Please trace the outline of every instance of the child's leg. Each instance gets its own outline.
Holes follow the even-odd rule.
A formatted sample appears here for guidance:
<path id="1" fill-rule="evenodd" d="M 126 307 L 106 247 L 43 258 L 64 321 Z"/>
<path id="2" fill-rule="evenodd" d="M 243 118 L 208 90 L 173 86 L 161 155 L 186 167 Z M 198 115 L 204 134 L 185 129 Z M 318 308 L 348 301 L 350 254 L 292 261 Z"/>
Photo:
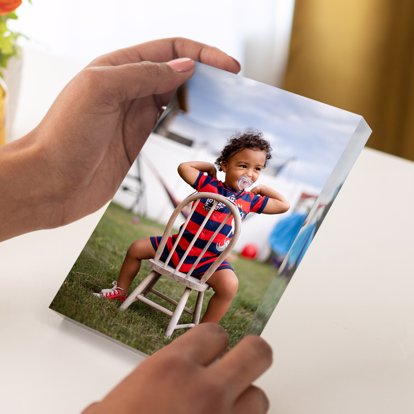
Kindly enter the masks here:
<path id="1" fill-rule="evenodd" d="M 155 254 L 155 251 L 149 238 L 134 241 L 129 248 L 126 255 L 122 265 L 120 271 L 117 283 L 118 287 L 124 290 L 125 294 L 127 294 L 129 288 L 134 278 L 137 274 L 140 268 L 141 264 L 141 260 L 146 259 L 154 258 Z"/>
<path id="2" fill-rule="evenodd" d="M 207 309 L 201 321 L 202 322 L 213 322 L 218 323 L 226 313 L 238 289 L 238 279 L 235 273 L 229 269 L 224 269 L 215 272 L 209 279 L 207 283 L 212 287 L 215 293 L 211 298 L 208 304 Z"/>

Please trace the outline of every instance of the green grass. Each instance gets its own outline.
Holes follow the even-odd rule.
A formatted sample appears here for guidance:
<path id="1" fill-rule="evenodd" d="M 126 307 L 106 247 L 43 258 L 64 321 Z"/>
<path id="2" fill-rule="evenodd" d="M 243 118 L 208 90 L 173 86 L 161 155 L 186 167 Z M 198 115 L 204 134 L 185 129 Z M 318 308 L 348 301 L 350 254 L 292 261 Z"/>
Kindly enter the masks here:
<path id="1" fill-rule="evenodd" d="M 152 235 L 161 235 L 165 227 L 152 220 L 141 217 L 139 224 L 132 224 L 133 214 L 113 203 L 112 203 L 99 223 L 52 303 L 51 308 L 56 311 L 143 352 L 149 355 L 171 341 L 164 337 L 169 318 L 165 315 L 138 301 L 131 305 L 126 312 L 118 312 L 119 303 L 101 300 L 91 294 L 111 286 L 111 282 L 116 279 L 127 249 L 134 240 Z M 277 276 L 275 268 L 267 264 L 238 258 L 231 262 L 239 279 L 239 291 L 221 324 L 229 333 L 231 346 L 238 342 L 243 336 L 253 331 L 259 334 L 265 323 L 265 319 L 283 292 L 286 282 L 284 278 Z M 161 278 L 157 285 L 158 290 L 167 290 L 169 294 L 178 296 L 182 291 L 182 287 L 172 281 Z M 149 271 L 147 262 L 143 261 L 140 273 L 131 287 L 132 290 Z M 211 289 L 206 293 L 203 312 L 212 293 Z M 259 304 L 261 310 L 258 321 L 254 316 Z M 189 321 L 189 316 L 184 314 L 181 321 Z M 172 339 L 185 331 L 177 330 Z M 265 293 L 272 283 L 272 292 Z M 190 305 L 194 303 L 195 297 L 190 297 Z M 265 295 L 269 297 L 261 304 Z"/>

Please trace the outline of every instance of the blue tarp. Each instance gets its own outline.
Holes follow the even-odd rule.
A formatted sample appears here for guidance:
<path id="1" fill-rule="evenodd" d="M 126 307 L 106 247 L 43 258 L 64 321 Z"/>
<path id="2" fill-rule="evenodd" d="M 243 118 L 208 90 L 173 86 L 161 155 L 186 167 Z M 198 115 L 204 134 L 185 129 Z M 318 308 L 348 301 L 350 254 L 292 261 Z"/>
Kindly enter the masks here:
<path id="1" fill-rule="evenodd" d="M 269 238 L 269 242 L 271 246 L 273 252 L 280 256 L 284 256 L 286 255 L 304 223 L 307 216 L 307 214 L 305 213 L 294 212 L 288 216 L 281 219 L 276 225 L 272 231 Z"/>
<path id="2" fill-rule="evenodd" d="M 293 265 L 298 266 L 312 241 L 316 231 L 316 223 L 312 223 L 305 226 L 302 231 L 299 235 L 290 252 L 288 256 L 288 260 L 289 266 Z"/>

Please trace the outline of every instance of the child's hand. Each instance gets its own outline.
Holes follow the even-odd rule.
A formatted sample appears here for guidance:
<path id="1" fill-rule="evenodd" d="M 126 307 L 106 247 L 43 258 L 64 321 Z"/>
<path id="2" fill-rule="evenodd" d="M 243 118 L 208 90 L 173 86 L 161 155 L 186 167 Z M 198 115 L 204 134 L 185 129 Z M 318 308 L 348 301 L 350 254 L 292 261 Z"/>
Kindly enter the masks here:
<path id="1" fill-rule="evenodd" d="M 252 192 L 253 194 L 262 195 L 267 195 L 266 191 L 267 187 L 264 185 L 259 185 L 254 187 L 249 191 Z"/>
<path id="2" fill-rule="evenodd" d="M 181 163 L 178 167 L 178 173 L 188 184 L 193 185 L 198 176 L 201 172 L 206 172 L 210 177 L 216 178 L 217 172 L 214 164 L 208 162 L 200 161 L 192 161 L 188 162 Z"/>
<path id="3" fill-rule="evenodd" d="M 210 176 L 214 178 L 217 178 L 217 171 L 214 165 L 215 164 L 210 164 L 206 166 L 205 172 Z"/>
<path id="4" fill-rule="evenodd" d="M 249 190 L 254 194 L 262 196 L 267 196 L 269 199 L 264 209 L 263 208 L 263 213 L 268 214 L 276 214 L 283 213 L 289 210 L 290 206 L 289 202 L 287 200 L 284 196 L 274 189 L 268 186 L 264 185 L 259 185 Z"/>

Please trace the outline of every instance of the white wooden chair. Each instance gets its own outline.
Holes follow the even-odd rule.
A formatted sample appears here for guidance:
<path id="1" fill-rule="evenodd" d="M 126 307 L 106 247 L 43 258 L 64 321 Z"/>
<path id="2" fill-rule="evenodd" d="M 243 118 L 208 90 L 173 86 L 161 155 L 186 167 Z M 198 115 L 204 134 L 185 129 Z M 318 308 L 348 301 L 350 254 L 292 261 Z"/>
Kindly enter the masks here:
<path id="1" fill-rule="evenodd" d="M 165 334 L 169 338 L 176 329 L 191 328 L 199 323 L 203 303 L 204 293 L 208 288 L 208 280 L 231 251 L 239 236 L 241 221 L 238 208 L 233 202 L 218 194 L 202 192 L 190 195 L 176 207 L 168 222 L 154 259 L 149 260 L 151 271 L 121 305 L 120 309 L 125 310 L 134 302 L 139 300 L 171 317 Z M 214 200 L 210 209 L 177 266 L 173 267 L 168 264 L 191 218 L 202 198 Z M 229 212 L 212 235 L 197 259 L 188 272 L 184 273 L 179 270 L 219 203 L 223 204 L 228 208 Z M 209 247 L 226 223 L 231 219 L 233 223 L 233 235 L 229 243 L 200 279 L 195 278 L 191 275 Z M 156 284 L 161 276 L 172 279 L 184 286 L 184 291 L 178 301 L 155 289 Z M 166 260 L 162 262 L 161 257 L 169 236 L 174 233 L 174 225 L 181 211 L 192 203 L 191 210 L 185 222 L 182 226 L 175 242 Z M 148 298 L 150 292 L 175 306 L 172 310 Z M 186 308 L 186 304 L 192 290 L 198 293 L 193 309 Z M 192 316 L 192 323 L 178 324 L 184 310 Z"/>

